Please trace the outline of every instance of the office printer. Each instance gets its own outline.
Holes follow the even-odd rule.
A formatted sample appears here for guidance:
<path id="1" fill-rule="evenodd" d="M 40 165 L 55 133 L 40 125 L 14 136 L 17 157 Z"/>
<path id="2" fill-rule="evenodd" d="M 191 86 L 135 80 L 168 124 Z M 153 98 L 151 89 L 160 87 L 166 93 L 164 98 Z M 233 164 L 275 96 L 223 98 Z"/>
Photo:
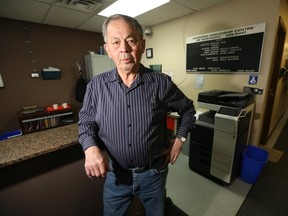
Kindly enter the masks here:
<path id="1" fill-rule="evenodd" d="M 253 95 L 248 93 L 240 92 L 235 92 L 219 90 L 210 91 L 199 93 L 198 98 L 198 107 L 207 110 L 198 116 L 195 126 L 190 135 L 189 164 L 190 169 L 220 184 L 229 185 L 234 177 L 238 175 L 240 169 L 242 153 L 248 143 L 254 107 Z"/>

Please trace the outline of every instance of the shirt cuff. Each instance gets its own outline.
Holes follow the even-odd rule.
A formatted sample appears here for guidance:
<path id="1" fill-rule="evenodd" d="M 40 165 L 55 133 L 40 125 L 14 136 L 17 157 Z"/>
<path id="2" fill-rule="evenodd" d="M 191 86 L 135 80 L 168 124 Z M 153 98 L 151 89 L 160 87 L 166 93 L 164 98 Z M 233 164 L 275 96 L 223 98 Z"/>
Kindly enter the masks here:
<path id="1" fill-rule="evenodd" d="M 82 145 L 81 143 L 82 147 L 83 151 L 84 151 L 90 147 L 92 146 L 96 146 L 96 142 L 94 138 L 90 136 L 86 138 L 85 138 L 82 143 Z"/>

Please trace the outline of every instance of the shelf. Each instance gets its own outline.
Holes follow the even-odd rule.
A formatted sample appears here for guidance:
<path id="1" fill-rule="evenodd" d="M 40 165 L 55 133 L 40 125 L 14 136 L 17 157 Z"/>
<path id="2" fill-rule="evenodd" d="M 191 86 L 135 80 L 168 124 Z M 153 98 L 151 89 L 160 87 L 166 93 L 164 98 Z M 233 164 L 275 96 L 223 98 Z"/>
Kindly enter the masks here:
<path id="1" fill-rule="evenodd" d="M 59 117 L 69 115 L 73 115 L 73 112 L 69 112 L 65 113 L 57 114 L 47 116 L 39 117 L 30 119 L 26 119 L 20 121 L 23 123 L 27 123 L 28 122 L 41 120 L 46 119 Z"/>
<path id="2" fill-rule="evenodd" d="M 76 122 L 75 113 L 71 108 L 70 106 L 68 109 L 61 109 L 57 110 L 49 111 L 46 109 L 41 110 L 43 111 L 32 113 L 24 114 L 20 112 L 19 111 L 18 118 L 19 123 L 23 134 L 31 133 L 34 132 L 48 129 L 74 123 Z"/>

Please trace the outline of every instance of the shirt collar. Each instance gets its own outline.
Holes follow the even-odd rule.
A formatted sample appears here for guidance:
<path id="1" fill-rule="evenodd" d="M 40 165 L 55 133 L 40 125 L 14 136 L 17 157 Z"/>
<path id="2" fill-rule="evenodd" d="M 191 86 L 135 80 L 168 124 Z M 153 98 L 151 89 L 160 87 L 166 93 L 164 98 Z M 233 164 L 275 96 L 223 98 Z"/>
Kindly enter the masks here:
<path id="1" fill-rule="evenodd" d="M 136 83 L 139 84 L 143 82 L 154 82 L 154 80 L 150 73 L 153 73 L 150 69 L 145 67 L 144 65 L 140 64 L 139 73 L 136 79 Z M 120 79 L 116 68 L 113 68 L 108 74 L 105 80 L 106 83 L 111 82 L 120 81 Z"/>

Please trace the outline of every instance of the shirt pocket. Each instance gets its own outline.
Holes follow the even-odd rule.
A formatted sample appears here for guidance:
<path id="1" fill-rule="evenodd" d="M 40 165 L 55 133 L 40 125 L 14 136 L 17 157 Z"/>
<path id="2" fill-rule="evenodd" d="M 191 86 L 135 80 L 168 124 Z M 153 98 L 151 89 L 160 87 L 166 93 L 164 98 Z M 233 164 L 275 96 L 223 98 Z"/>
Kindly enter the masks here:
<path id="1" fill-rule="evenodd" d="M 146 103 L 143 103 L 144 109 L 146 109 L 146 117 L 150 120 L 150 124 L 155 125 L 159 124 L 159 120 L 163 119 L 164 115 L 165 117 L 166 115 L 167 110 L 164 102 L 160 100 L 157 96 L 152 96 L 146 100 Z"/>

